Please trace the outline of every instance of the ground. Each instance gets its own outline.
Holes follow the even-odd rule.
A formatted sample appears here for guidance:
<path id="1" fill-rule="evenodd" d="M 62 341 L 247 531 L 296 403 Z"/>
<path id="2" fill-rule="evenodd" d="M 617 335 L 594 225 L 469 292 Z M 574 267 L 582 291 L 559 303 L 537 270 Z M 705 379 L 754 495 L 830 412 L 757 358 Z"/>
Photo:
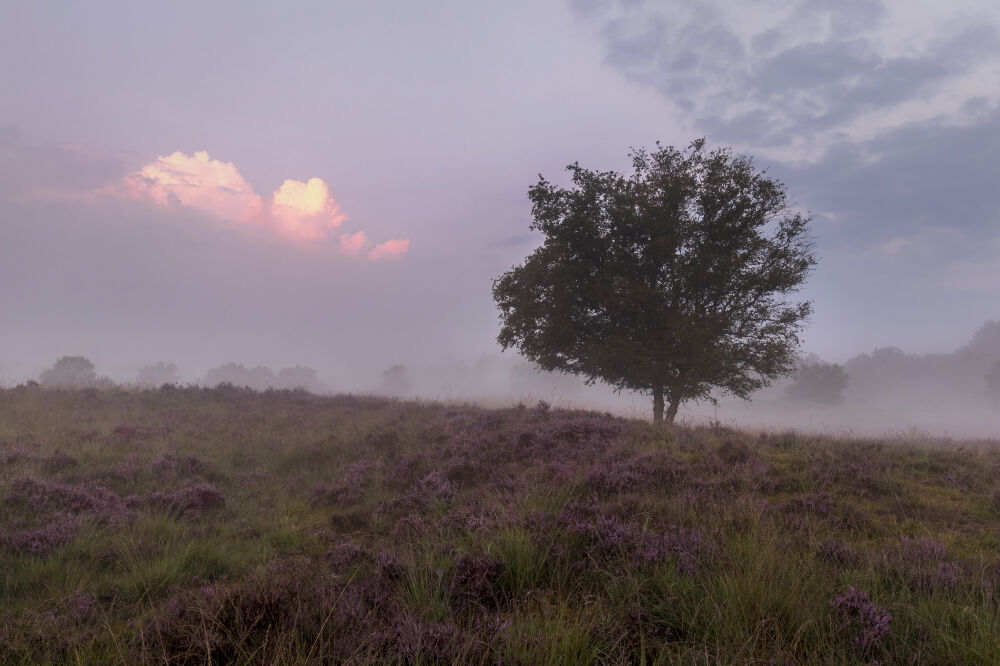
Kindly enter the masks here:
<path id="1" fill-rule="evenodd" d="M 0 663 L 222 664 L 227 663 L 610 663 L 909 664 L 1000 663 L 1000 442 L 890 439 L 851 440 L 787 433 L 756 434 L 722 427 L 663 428 L 599 413 L 550 409 L 544 404 L 506 409 L 281 392 L 164 387 L 158 390 L 47 390 L 29 384 L 0 392 Z"/>

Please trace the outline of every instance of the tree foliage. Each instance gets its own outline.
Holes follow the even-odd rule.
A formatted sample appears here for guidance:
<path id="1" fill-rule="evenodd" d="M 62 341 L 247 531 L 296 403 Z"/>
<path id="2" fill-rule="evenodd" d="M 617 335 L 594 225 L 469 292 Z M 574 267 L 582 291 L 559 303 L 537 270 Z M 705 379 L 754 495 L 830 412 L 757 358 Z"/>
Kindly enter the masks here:
<path id="1" fill-rule="evenodd" d="M 562 370 L 613 386 L 653 394 L 655 421 L 662 421 L 664 399 L 668 403 L 667 419 L 672 421 L 682 401 L 712 398 L 714 389 L 743 398 L 794 368 L 801 326 L 812 310 L 809 302 L 790 303 L 785 299 L 801 286 L 814 264 L 807 218 L 792 211 L 784 185 L 755 168 L 751 159 L 724 149 L 706 151 L 704 140 L 697 140 L 684 152 L 657 144 L 656 151 L 633 150 L 633 174 L 584 170 L 577 162 L 567 167 L 574 185 L 567 190 L 542 178 L 528 190 L 534 219 L 530 227 L 544 234 L 544 242 L 522 263 L 495 280 L 492 291 L 501 313 L 500 345 L 514 348 L 546 370 Z"/>
<path id="2" fill-rule="evenodd" d="M 179 383 L 179 377 L 176 364 L 169 362 L 160 361 L 155 364 L 143 366 L 137 374 L 136 383 L 142 387 L 159 387 L 163 385 L 175 385 Z"/>
<path id="3" fill-rule="evenodd" d="M 791 399 L 827 405 L 840 404 L 843 400 L 843 393 L 849 382 L 849 377 L 843 366 L 839 364 L 822 362 L 808 362 L 800 365 L 795 374 L 794 381 L 786 388 L 786 395 Z"/>
<path id="4" fill-rule="evenodd" d="M 996 360 L 992 365 L 985 377 L 987 397 L 1000 404 L 1000 360 Z"/>
<path id="5" fill-rule="evenodd" d="M 58 359 L 52 367 L 41 373 L 39 381 L 43 386 L 63 388 L 80 388 L 97 386 L 99 380 L 95 372 L 95 367 L 93 363 L 83 356 L 65 356 Z"/>

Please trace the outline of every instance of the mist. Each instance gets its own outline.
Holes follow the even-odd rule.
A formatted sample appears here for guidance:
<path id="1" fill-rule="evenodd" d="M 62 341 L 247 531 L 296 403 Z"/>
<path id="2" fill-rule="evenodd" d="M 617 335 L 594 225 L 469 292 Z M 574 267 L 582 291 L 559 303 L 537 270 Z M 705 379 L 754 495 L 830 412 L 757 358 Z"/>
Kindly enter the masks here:
<path id="1" fill-rule="evenodd" d="M 233 12 L 221 7 L 135 10 L 124 2 L 49 10 L 32 6 L 0 9 L 0 58 L 0 84 L 13 93 L 0 100 L 0 382 L 8 386 L 37 379 L 63 356 L 83 356 L 111 383 L 151 385 L 154 378 L 194 384 L 247 381 L 258 388 L 304 384 L 314 391 L 388 394 L 404 399 L 577 406 L 648 418 L 649 398 L 538 371 L 514 353 L 500 353 L 491 283 L 537 247 L 526 190 L 540 175 L 566 183 L 565 164 L 626 171 L 629 147 L 682 146 L 703 135 L 711 146 L 731 146 L 787 185 L 797 210 L 809 215 L 819 263 L 800 295 L 815 305 L 802 339 L 803 359 L 841 366 L 849 380 L 833 403 L 795 398 L 792 377 L 744 401 L 684 405 L 682 421 L 873 436 L 905 432 L 954 437 L 997 436 L 1000 414 L 985 381 L 1000 352 L 990 320 L 999 319 L 1000 195 L 992 166 L 1000 148 L 1000 96 L 980 84 L 1000 68 L 1000 10 L 970 0 L 939 7 L 877 1 L 834 6 L 796 1 L 780 12 L 749 12 L 737 3 L 571 2 L 539 6 L 517 2 L 476 12 L 456 1 L 390 18 L 376 8 L 330 6 L 303 13 L 265 6 Z M 184 49 L 148 48 L 189 34 Z M 142 72 L 132 66 L 139 51 L 146 57 Z"/>
<path id="2" fill-rule="evenodd" d="M 779 379 L 747 401 L 719 395 L 716 402 L 686 403 L 679 412 L 679 422 L 691 425 L 716 424 L 753 431 L 795 431 L 841 437 L 900 438 L 934 440 L 995 438 L 1000 424 L 1000 385 L 991 375 L 1000 364 L 1000 322 L 990 321 L 975 330 L 966 343 L 948 353 L 914 354 L 890 345 L 854 355 L 842 363 L 827 362 L 814 354 L 802 357 L 802 366 L 840 368 L 846 380 L 839 384 L 822 378 L 803 381 L 801 371 Z M 448 403 L 470 403 L 494 407 L 548 405 L 557 408 L 598 410 L 631 418 L 649 419 L 651 398 L 632 391 L 614 391 L 604 384 L 589 385 L 571 374 L 543 371 L 514 353 L 491 353 L 464 360 L 411 361 L 397 357 L 381 365 L 355 366 L 347 371 L 303 365 L 281 367 L 232 361 L 199 367 L 188 362 L 153 361 L 134 367 L 121 362 L 110 372 L 96 363 L 88 377 L 53 376 L 53 363 L 39 363 L 27 374 L 15 375 L 17 364 L 6 360 L 0 367 L 4 386 L 34 381 L 53 386 L 121 386 L 137 389 L 155 389 L 163 384 L 214 387 L 224 383 L 256 390 L 304 390 L 318 394 L 346 393 Z"/>

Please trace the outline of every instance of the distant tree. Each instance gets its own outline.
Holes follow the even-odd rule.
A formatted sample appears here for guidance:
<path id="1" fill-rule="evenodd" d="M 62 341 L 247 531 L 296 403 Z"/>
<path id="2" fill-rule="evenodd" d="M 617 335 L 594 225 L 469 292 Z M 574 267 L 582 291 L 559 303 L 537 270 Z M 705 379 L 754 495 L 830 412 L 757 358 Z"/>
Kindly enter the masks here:
<path id="1" fill-rule="evenodd" d="M 405 366 L 401 364 L 395 364 L 386 369 L 382 374 L 382 379 L 381 392 L 386 395 L 393 396 L 404 396 L 410 394 L 412 390 L 412 386 L 408 377 Z"/>
<path id="2" fill-rule="evenodd" d="M 318 378 L 315 370 L 309 367 L 303 366 L 295 366 L 281 369 L 277 375 L 275 384 L 276 388 L 289 389 L 300 389 L 316 393 L 322 391 L 322 384 Z"/>
<path id="3" fill-rule="evenodd" d="M 1000 403 L 1000 360 L 996 360 L 993 364 L 991 368 L 985 377 L 987 394 L 995 402 Z"/>
<path id="4" fill-rule="evenodd" d="M 530 227 L 544 234 L 543 244 L 520 265 L 496 279 L 492 293 L 501 311 L 499 342 L 503 348 L 515 347 L 544 370 L 562 370 L 584 376 L 589 383 L 604 381 L 619 390 L 628 389 L 652 394 L 654 422 L 670 421 L 683 401 L 713 398 L 715 389 L 744 399 L 794 368 L 801 327 L 812 308 L 809 302 L 788 303 L 785 298 L 799 289 L 815 263 L 806 217 L 791 211 L 784 185 L 755 168 L 751 158 L 733 155 L 728 148 L 707 152 L 699 139 L 684 153 L 672 147 L 632 151 L 634 173 L 629 177 L 613 172 L 596 172 L 571 164 L 572 189 L 558 187 L 541 178 L 529 191 L 534 221 Z"/>
<path id="5" fill-rule="evenodd" d="M 843 392 L 848 387 L 849 378 L 843 366 L 838 364 L 819 362 L 810 362 L 801 364 L 795 374 L 792 382 L 786 389 L 785 393 L 788 398 L 821 404 L 840 404 L 843 400 Z"/>
<path id="6" fill-rule="evenodd" d="M 260 391 L 276 386 L 277 382 L 272 370 L 265 366 L 258 366 L 251 368 L 235 363 L 228 363 L 209 370 L 203 382 L 206 386 L 217 386 L 224 383 L 229 383 L 234 386 L 245 387 Z"/>
<path id="7" fill-rule="evenodd" d="M 142 367 L 137 374 L 136 382 L 139 386 L 148 387 L 157 387 L 167 384 L 176 384 L 180 381 L 177 371 L 177 367 L 174 363 L 162 362 Z"/>
<path id="8" fill-rule="evenodd" d="M 98 385 L 99 381 L 96 375 L 94 364 L 82 356 L 64 356 L 56 361 L 53 367 L 43 372 L 38 379 L 43 386 L 49 387 L 72 388 L 93 387 Z"/>
<path id="9" fill-rule="evenodd" d="M 973 353 L 995 358 L 1000 354 L 1000 321 L 987 321 L 975 332 L 971 340 L 963 349 Z"/>

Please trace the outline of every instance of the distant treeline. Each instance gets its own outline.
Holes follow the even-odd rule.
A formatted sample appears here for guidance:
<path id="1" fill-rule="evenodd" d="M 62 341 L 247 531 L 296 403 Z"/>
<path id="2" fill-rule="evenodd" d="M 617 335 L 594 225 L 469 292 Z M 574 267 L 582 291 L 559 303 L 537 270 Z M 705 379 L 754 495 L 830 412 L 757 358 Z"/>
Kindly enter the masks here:
<path id="1" fill-rule="evenodd" d="M 842 364 L 828 362 L 812 354 L 802 358 L 793 374 L 761 392 L 756 397 L 824 405 L 855 404 L 890 406 L 935 406 L 958 403 L 982 403 L 989 400 L 1000 405 L 1000 321 L 988 321 L 975 332 L 969 343 L 948 354 L 911 355 L 895 347 L 882 347 L 853 357 Z M 518 358 L 483 357 L 473 363 L 453 362 L 430 366 L 390 365 L 361 390 L 397 397 L 459 398 L 472 400 L 496 397 L 532 398 L 572 403 L 584 396 L 585 384 L 573 375 L 539 371 L 535 366 Z M 261 391 L 271 389 L 301 389 L 321 394 L 329 390 L 310 366 L 292 366 L 275 371 L 264 365 L 248 366 L 238 363 L 227 363 L 210 369 L 195 384 L 210 387 L 225 384 Z M 64 356 L 37 378 L 42 386 L 110 388 L 117 383 L 96 373 L 94 365 L 83 356 Z M 142 367 L 131 384 L 146 388 L 182 383 L 175 363 L 160 362 Z"/>
<path id="2" fill-rule="evenodd" d="M 793 377 L 772 388 L 770 392 L 781 391 L 785 398 L 834 404 L 846 401 L 857 403 L 898 405 L 902 404 L 933 405 L 963 401 L 979 402 L 985 398 L 1000 402 L 1000 322 L 988 321 L 976 331 L 969 343 L 951 353 L 918 355 L 906 353 L 897 347 L 884 347 L 852 357 L 843 364 L 828 363 L 813 355 L 804 358 Z"/>
<path id="3" fill-rule="evenodd" d="M 213 387 L 222 384 L 229 384 L 261 391 L 271 389 L 304 390 L 316 393 L 325 392 L 325 386 L 318 378 L 315 370 L 305 366 L 282 367 L 276 374 L 271 368 L 260 365 L 249 368 L 241 364 L 228 363 L 209 370 L 201 381 L 196 383 L 205 386 Z M 64 356 L 56 361 L 54 365 L 39 376 L 38 382 L 43 386 L 54 388 L 111 388 L 117 384 L 111 379 L 97 375 L 94 363 L 82 356 Z M 167 361 L 141 367 L 133 384 L 143 388 L 158 387 L 164 385 L 179 385 L 181 381 L 176 364 Z"/>

